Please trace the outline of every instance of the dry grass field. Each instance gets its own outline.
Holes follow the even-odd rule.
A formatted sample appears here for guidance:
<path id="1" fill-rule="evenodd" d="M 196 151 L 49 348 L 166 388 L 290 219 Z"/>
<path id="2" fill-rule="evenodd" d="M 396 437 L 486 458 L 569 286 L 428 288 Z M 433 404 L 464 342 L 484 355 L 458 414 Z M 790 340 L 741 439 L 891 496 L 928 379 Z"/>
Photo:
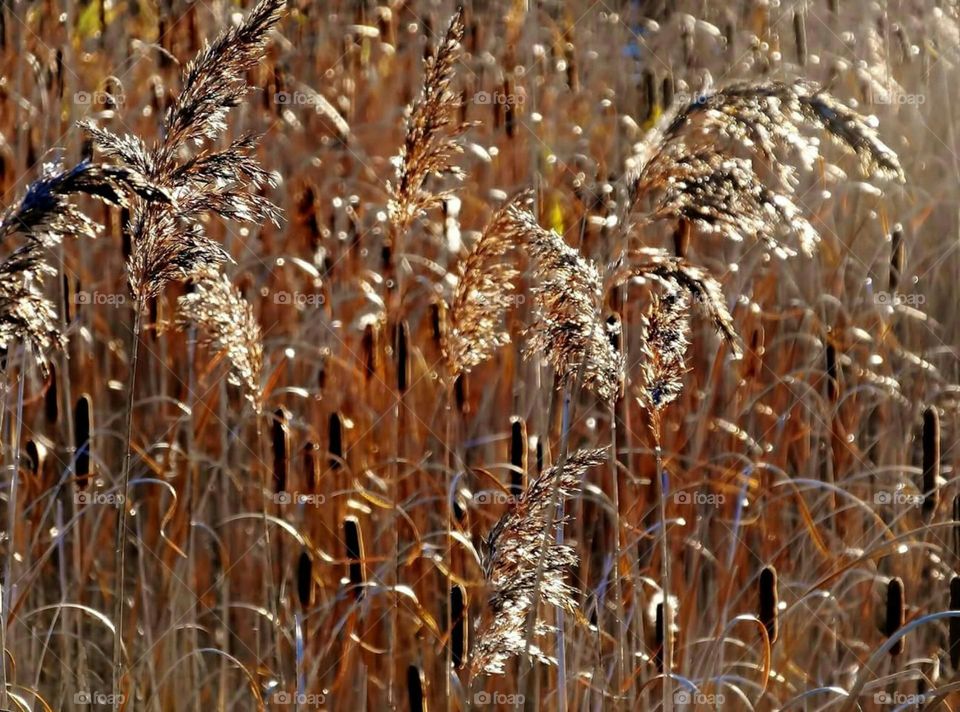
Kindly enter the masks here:
<path id="1" fill-rule="evenodd" d="M 960 366 L 960 114 L 960 4 L 955 0 L 605 0 L 343 1 L 291 0 L 5 0 L 0 7 L 0 565 L 0 711 L 428 710 L 951 710 L 960 706 Z"/>

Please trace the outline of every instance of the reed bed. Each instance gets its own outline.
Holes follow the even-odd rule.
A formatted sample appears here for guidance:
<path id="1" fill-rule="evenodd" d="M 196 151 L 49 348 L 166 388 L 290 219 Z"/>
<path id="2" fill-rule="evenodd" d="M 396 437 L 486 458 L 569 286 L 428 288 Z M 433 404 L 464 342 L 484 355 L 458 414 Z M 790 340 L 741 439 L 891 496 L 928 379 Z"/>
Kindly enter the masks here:
<path id="1" fill-rule="evenodd" d="M 0 4 L 0 457 L 3 461 L 0 555 L 0 709 L 21 710 L 828 710 L 952 709 L 960 703 L 960 492 L 956 486 L 960 327 L 960 161 L 957 157 L 960 8 L 955 1 L 509 2 L 82 2 L 47 0 Z"/>

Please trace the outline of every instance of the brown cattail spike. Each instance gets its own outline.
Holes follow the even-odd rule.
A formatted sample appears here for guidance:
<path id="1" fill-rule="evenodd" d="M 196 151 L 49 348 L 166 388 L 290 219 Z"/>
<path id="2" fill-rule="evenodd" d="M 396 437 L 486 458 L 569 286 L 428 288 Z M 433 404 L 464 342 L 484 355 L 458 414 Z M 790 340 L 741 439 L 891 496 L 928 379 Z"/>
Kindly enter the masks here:
<path id="1" fill-rule="evenodd" d="M 82 394 L 76 403 L 74 413 L 75 453 L 75 463 L 78 488 L 86 487 L 88 476 L 92 474 L 91 465 L 91 436 L 93 427 L 92 414 L 92 402 L 89 394 Z"/>
<path id="2" fill-rule="evenodd" d="M 669 109 L 672 105 L 674 101 L 675 91 L 675 87 L 672 74 L 666 74 L 663 79 L 661 85 L 662 104 L 665 110 Z"/>
<path id="3" fill-rule="evenodd" d="M 303 449 L 303 465 L 304 481 L 307 491 L 312 494 L 316 492 L 320 477 L 320 469 L 319 446 L 313 442 L 307 442 Z"/>
<path id="4" fill-rule="evenodd" d="M 777 640 L 779 632 L 779 602 L 777 572 L 771 564 L 761 570 L 759 580 L 759 617 L 767 631 L 771 646 Z"/>
<path id="5" fill-rule="evenodd" d="M 664 633 L 664 604 L 661 602 L 656 605 L 655 616 L 655 662 L 657 671 L 662 673 L 663 669 Z"/>
<path id="6" fill-rule="evenodd" d="M 365 570 L 362 533 L 357 518 L 353 516 L 348 516 L 343 521 L 345 552 L 348 563 L 348 576 L 350 584 L 354 589 L 355 596 L 359 600 L 364 596 Z"/>
<path id="7" fill-rule="evenodd" d="M 281 408 L 275 411 L 272 426 L 273 470 L 273 476 L 274 492 L 279 493 L 285 491 L 288 482 L 290 441 L 289 436 L 288 417 L 285 409 Z"/>
<path id="8" fill-rule="evenodd" d="M 889 580 L 886 587 L 885 604 L 885 615 L 882 633 L 889 637 L 905 625 L 906 612 L 904 586 L 901 578 L 895 577 Z M 898 655 L 903 651 L 904 640 L 901 636 L 890 649 L 890 655 Z"/>
<path id="9" fill-rule="evenodd" d="M 456 408 L 462 414 L 467 414 L 469 402 L 468 374 L 464 372 L 458 375 L 454 382 L 454 392 Z"/>
<path id="10" fill-rule="evenodd" d="M 468 644 L 468 623 L 467 596 L 465 588 L 460 584 L 455 584 L 450 591 L 450 616 L 452 628 L 450 632 L 451 661 L 455 669 L 459 669 L 465 663 Z"/>
<path id="11" fill-rule="evenodd" d="M 930 406 L 924 411 L 923 418 L 922 443 L 923 447 L 922 472 L 923 512 L 924 516 L 929 516 L 934 513 L 939 502 L 940 459 L 941 451 L 940 425 L 939 414 L 935 406 Z"/>
<path id="12" fill-rule="evenodd" d="M 510 490 L 514 498 L 522 493 L 526 483 L 528 459 L 527 454 L 527 433 L 525 420 L 521 417 L 515 415 L 511 420 L 510 461 L 512 466 Z"/>
<path id="13" fill-rule="evenodd" d="M 54 426 L 59 421 L 59 393 L 57 375 L 57 371 L 55 365 L 51 364 L 49 370 L 48 382 L 46 390 L 44 394 L 44 410 L 46 422 Z"/>
<path id="14" fill-rule="evenodd" d="M 952 530 L 952 552 L 956 562 L 960 562 L 960 495 L 956 495 L 953 500 L 952 507 L 952 519 L 953 523 Z"/>
<path id="15" fill-rule="evenodd" d="M 367 324 L 364 330 L 361 346 L 363 356 L 365 377 L 369 381 L 377 372 L 378 357 L 379 353 L 378 344 L 378 331 L 374 324 Z"/>
<path id="16" fill-rule="evenodd" d="M 796 46 L 797 61 L 800 66 L 806 66 L 807 62 L 807 41 L 805 19 L 803 12 L 798 11 L 793 14 L 793 24 Z"/>
<path id="17" fill-rule="evenodd" d="M 297 569 L 297 588 L 298 596 L 301 606 L 305 609 L 309 608 L 312 602 L 313 587 L 312 576 L 312 561 L 307 551 L 305 549 L 300 552 Z"/>
<path id="18" fill-rule="evenodd" d="M 409 665 L 407 671 L 407 681 L 409 706 L 410 712 L 427 712 L 428 708 L 427 702 L 425 677 L 421 669 L 415 665 Z"/>
<path id="19" fill-rule="evenodd" d="M 397 389 L 402 394 L 406 392 L 409 386 L 410 378 L 409 335 L 409 326 L 405 320 L 400 323 L 397 330 L 396 341 L 397 377 Z"/>
<path id="20" fill-rule="evenodd" d="M 831 401 L 836 401 L 839 394 L 839 375 L 837 355 L 835 347 L 832 343 L 827 343 L 825 353 L 827 384 L 828 395 Z"/>
<path id="21" fill-rule="evenodd" d="M 330 414 L 328 429 L 328 440 L 329 466 L 332 471 L 340 468 L 342 463 L 344 454 L 343 443 L 343 423 L 342 416 L 337 412 Z"/>
<path id="22" fill-rule="evenodd" d="M 960 665 L 960 617 L 953 617 L 949 619 L 949 655 L 952 668 L 956 671 Z M 950 600 L 949 609 L 952 611 L 960 611 L 960 576 L 955 575 L 951 578 L 950 585 Z"/>
<path id="23" fill-rule="evenodd" d="M 902 225 L 896 224 L 891 233 L 891 249 L 890 266 L 888 287 L 891 293 L 896 292 L 899 286 L 905 263 L 905 248 L 903 230 Z"/>

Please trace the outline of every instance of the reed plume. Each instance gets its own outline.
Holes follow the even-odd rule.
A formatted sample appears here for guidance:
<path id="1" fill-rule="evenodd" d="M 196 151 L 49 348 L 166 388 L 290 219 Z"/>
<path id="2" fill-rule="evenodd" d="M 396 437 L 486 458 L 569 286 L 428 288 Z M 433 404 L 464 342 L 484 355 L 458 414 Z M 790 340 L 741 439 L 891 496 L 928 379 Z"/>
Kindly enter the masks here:
<path id="1" fill-rule="evenodd" d="M 442 347 L 452 371 L 458 373 L 470 370 L 490 357 L 496 349 L 510 342 L 509 333 L 502 328 L 503 315 L 513 302 L 514 281 L 518 273 L 514 267 L 503 259 L 506 253 L 520 244 L 524 234 L 522 226 L 515 219 L 515 211 L 529 202 L 529 194 L 523 193 L 496 211 L 477 240 L 458 266 L 456 287 L 450 304 L 444 311 L 448 316 L 446 328 L 441 331 Z"/>
<path id="2" fill-rule="evenodd" d="M 65 344 L 53 302 L 42 293 L 40 286 L 45 275 L 54 274 L 55 270 L 45 262 L 42 246 L 38 243 L 28 243 L 14 251 L 0 263 L 0 350 L 8 352 L 18 340 L 28 345 L 42 371 L 46 372 L 49 365 L 47 355 L 52 351 L 62 348 Z"/>
<path id="3" fill-rule="evenodd" d="M 165 206 L 154 201 L 138 203 L 130 224 L 132 251 L 128 266 L 131 289 L 139 304 L 157 295 L 169 281 L 191 278 L 230 259 L 222 247 L 204 233 L 200 220 L 208 212 L 227 220 L 256 223 L 279 222 L 279 210 L 256 190 L 274 184 L 273 176 L 261 168 L 252 154 L 257 138 L 247 135 L 234 140 L 224 150 L 207 147 L 192 153 L 191 147 L 215 140 L 226 130 L 226 115 L 249 91 L 245 75 L 261 61 L 270 29 L 279 21 L 283 0 L 261 0 L 240 24 L 225 31 L 190 62 L 183 73 L 181 90 L 167 111 L 161 129 L 162 138 L 150 147 L 134 135 L 119 135 L 87 121 L 81 124 L 104 154 L 124 162 L 170 192 L 176 205 Z"/>
<path id="4" fill-rule="evenodd" d="M 552 493 L 556 487 L 563 498 L 575 497 L 579 492 L 582 480 L 587 470 L 606 461 L 606 452 L 601 450 L 580 450 L 570 455 L 562 469 L 558 466 L 548 468 L 531 482 L 512 508 L 501 517 L 485 539 L 483 566 L 487 584 L 493 592 L 488 602 L 489 618 L 478 634 L 471 663 L 472 671 L 488 674 L 504 674 L 506 660 L 526 652 L 526 618 L 538 601 L 567 611 L 575 611 L 574 591 L 564 580 L 567 570 L 579 561 L 574 547 L 553 542 L 548 544 L 539 589 L 539 601 L 534 600 L 545 523 L 553 521 Z M 551 664 L 556 662 L 536 646 L 530 645 L 531 654 L 543 662 Z M 551 628 L 543 620 L 537 620 L 535 631 L 537 635 L 546 634 Z"/>
<path id="5" fill-rule="evenodd" d="M 638 393 L 639 402 L 650 412 L 656 424 L 661 410 L 679 396 L 682 390 L 682 379 L 685 371 L 684 358 L 689 342 L 689 298 L 675 284 L 666 289 L 663 295 L 654 295 L 643 321 L 644 339 L 642 349 L 644 358 L 641 364 L 641 383 Z"/>
<path id="6" fill-rule="evenodd" d="M 262 331 L 253 311 L 252 305 L 246 301 L 226 275 L 210 276 L 200 279 L 193 287 L 193 291 L 178 298 L 177 322 L 182 328 L 192 323 L 200 328 L 200 342 L 217 352 L 223 352 L 229 365 L 228 380 L 231 384 L 240 387 L 245 397 L 259 414 L 262 407 L 261 375 L 263 360 Z"/>
<path id="7" fill-rule="evenodd" d="M 527 332 L 528 339 L 524 349 L 528 357 L 541 353 L 555 370 L 558 387 L 573 381 L 579 369 L 583 366 L 583 384 L 605 400 L 612 400 L 618 392 L 625 363 L 624 357 L 612 346 L 608 325 L 601 317 L 603 290 L 600 272 L 595 265 L 574 248 L 567 245 L 558 233 L 542 228 L 529 210 L 514 206 L 509 211 L 519 233 L 535 261 L 533 291 L 535 316 Z"/>
<path id="8" fill-rule="evenodd" d="M 0 349 L 9 350 L 17 339 L 29 345 L 43 373 L 49 368 L 48 353 L 64 346 L 55 304 L 42 293 L 43 277 L 56 274 L 56 270 L 46 262 L 45 248 L 58 244 L 67 236 L 95 238 L 99 227 L 70 201 L 71 195 L 82 194 L 97 198 L 108 204 L 124 207 L 129 206 L 131 193 L 157 202 L 167 200 L 167 195 L 136 171 L 120 167 L 96 164 L 86 160 L 67 170 L 52 164 L 45 165 L 39 178 L 31 183 L 23 195 L 0 215 L 0 242 L 20 233 L 27 241 L 13 250 L 0 263 Z"/>
<path id="9" fill-rule="evenodd" d="M 613 286 L 618 286 L 630 279 L 652 277 L 667 285 L 678 285 L 688 291 L 693 303 L 706 311 L 715 329 L 729 344 L 736 356 L 741 355 L 742 347 L 734 326 L 732 316 L 727 307 L 721 285 L 707 270 L 690 262 L 685 258 L 671 255 L 663 250 L 646 248 L 628 253 L 612 267 L 608 280 Z"/>
<path id="10" fill-rule="evenodd" d="M 425 187 L 429 176 L 448 174 L 460 179 L 462 172 L 454 163 L 454 157 L 462 151 L 458 140 L 468 126 L 459 120 L 461 97 L 451 87 L 455 74 L 456 64 L 460 57 L 464 30 L 462 6 L 458 8 L 451 19 L 442 40 L 434 53 L 425 60 L 424 74 L 421 92 L 408 110 L 404 143 L 396 160 L 396 177 L 386 185 L 389 194 L 388 213 L 395 236 L 402 235 L 419 215 L 439 205 L 448 194 L 442 191 L 436 192 Z"/>
<path id="11" fill-rule="evenodd" d="M 870 121 L 809 81 L 737 83 L 716 91 L 702 93 L 689 103 L 674 107 L 640 145 L 628 168 L 629 206 L 646 199 L 650 204 L 640 223 L 662 220 L 689 221 L 705 234 L 715 233 L 738 242 L 747 237 L 761 240 L 779 257 L 795 256 L 796 250 L 782 241 L 783 232 L 792 232 L 798 240 L 800 252 L 810 255 L 816 249 L 820 236 L 793 200 L 797 180 L 794 168 L 780 159 L 780 151 L 787 148 L 807 170 L 812 169 L 816 160 L 822 158 L 819 139 L 807 135 L 812 128 L 823 132 L 859 159 L 861 170 L 871 177 L 904 181 L 904 175 L 895 152 L 882 142 Z M 755 169 L 753 161 L 734 152 L 745 148 L 773 173 L 774 185 L 765 184 Z"/>

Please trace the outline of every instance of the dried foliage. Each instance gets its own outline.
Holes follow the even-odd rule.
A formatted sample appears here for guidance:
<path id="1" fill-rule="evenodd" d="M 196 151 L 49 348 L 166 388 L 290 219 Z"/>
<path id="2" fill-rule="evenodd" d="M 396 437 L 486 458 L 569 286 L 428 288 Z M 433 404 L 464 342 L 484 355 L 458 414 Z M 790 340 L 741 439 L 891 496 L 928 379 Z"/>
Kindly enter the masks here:
<path id="1" fill-rule="evenodd" d="M 438 3 L 154 3 L 142 13 L 113 2 L 0 8 L 0 208 L 0 324 L 5 518 L 0 545 L 2 583 L 0 709 L 80 709 L 118 684 L 123 709 L 425 708 L 505 707 L 642 710 L 693 707 L 671 693 L 693 684 L 711 709 L 873 708 L 882 693 L 931 706 L 951 702 L 960 656 L 960 498 L 956 492 L 960 323 L 956 318 L 960 192 L 953 152 L 959 132 L 960 10 L 955 2 L 645 2 L 471 3 L 453 17 Z M 77 168 L 50 168 L 29 186 L 37 160 L 51 149 Z M 21 370 L 33 358 L 51 362 L 43 379 Z M 275 228 L 281 207 L 295 218 Z"/>
<path id="2" fill-rule="evenodd" d="M 606 458 L 605 450 L 580 450 L 570 455 L 565 463 L 545 469 L 519 497 L 516 503 L 496 524 L 485 539 L 484 571 L 487 583 L 493 592 L 488 603 L 488 620 L 478 633 L 471 664 L 474 671 L 489 674 L 503 674 L 506 661 L 525 651 L 527 617 L 533 605 L 544 527 L 553 520 L 552 496 L 555 488 L 559 488 L 560 496 L 566 500 L 579 494 L 583 477 L 590 468 L 603 463 Z M 550 543 L 544 559 L 542 579 L 539 589 L 539 599 L 548 605 L 570 611 L 575 609 L 574 590 L 565 580 L 568 570 L 579 561 L 575 548 L 564 544 Z M 555 663 L 552 658 L 533 646 L 531 651 L 544 662 Z M 549 632 L 550 628 L 545 622 L 538 620 L 536 629 L 539 636 Z"/>

